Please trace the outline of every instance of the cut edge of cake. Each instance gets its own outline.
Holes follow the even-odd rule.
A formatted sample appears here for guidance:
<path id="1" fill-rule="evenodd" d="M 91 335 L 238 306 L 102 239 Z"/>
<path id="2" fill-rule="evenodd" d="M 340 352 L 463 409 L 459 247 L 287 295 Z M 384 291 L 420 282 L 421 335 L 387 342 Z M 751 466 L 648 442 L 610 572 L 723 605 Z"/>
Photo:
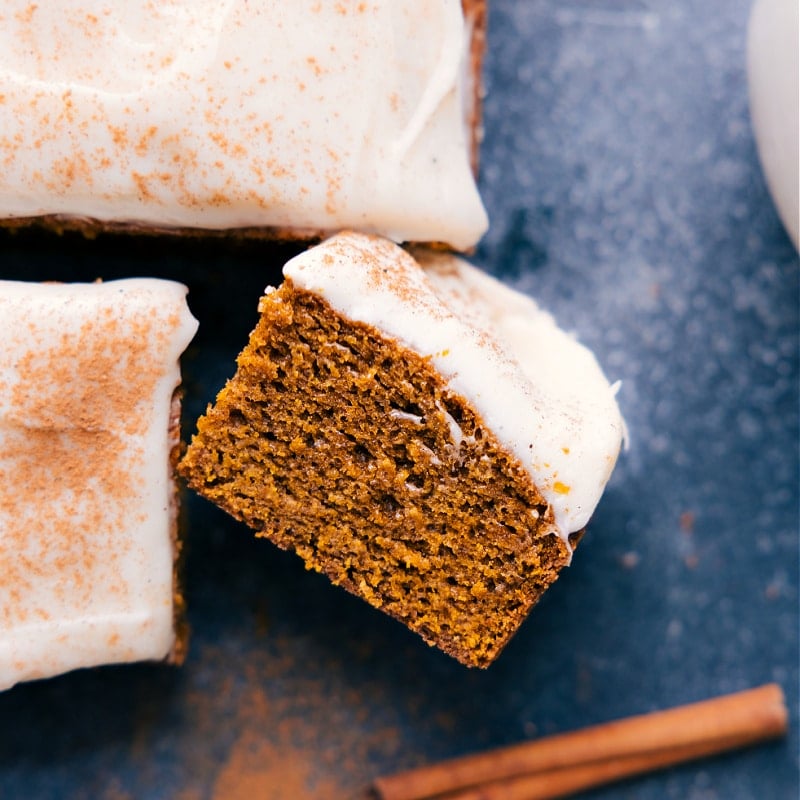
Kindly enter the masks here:
<path id="1" fill-rule="evenodd" d="M 527 299 L 450 255 L 423 256 L 424 272 L 407 252 L 380 238 L 344 232 L 287 263 L 281 288 L 268 289 L 260 304 L 261 319 L 237 361 L 237 371 L 202 419 L 179 469 L 191 487 L 281 547 L 298 553 L 307 565 L 399 620 L 426 640 L 467 665 L 484 667 L 493 661 L 570 557 L 614 465 L 624 429 L 611 388 L 592 355 Z M 588 425 L 576 420 L 576 402 L 564 404 L 563 387 L 533 393 L 511 344 L 515 330 L 491 333 L 492 315 L 504 308 L 517 323 L 533 310 L 563 368 L 564 347 L 590 375 L 589 387 L 604 395 L 588 416 L 605 417 L 605 434 L 580 444 Z M 559 454 L 546 463 L 527 439 L 555 421 L 560 427 Z M 507 440 L 520 434 L 520 425 L 502 425 L 503 415 L 525 409 L 538 420 L 521 424 L 523 443 L 509 448 Z M 469 307 L 490 288 L 498 306 L 490 313 L 473 313 Z M 551 376 L 552 357 L 540 369 Z"/>

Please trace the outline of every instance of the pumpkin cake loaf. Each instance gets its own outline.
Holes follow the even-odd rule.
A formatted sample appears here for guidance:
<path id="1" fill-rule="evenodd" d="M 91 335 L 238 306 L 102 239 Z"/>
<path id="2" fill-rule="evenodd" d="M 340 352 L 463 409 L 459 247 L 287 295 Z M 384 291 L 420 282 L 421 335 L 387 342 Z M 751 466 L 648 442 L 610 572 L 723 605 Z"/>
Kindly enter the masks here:
<path id="1" fill-rule="evenodd" d="M 182 614 L 183 602 L 176 576 L 179 547 L 177 524 L 178 501 L 174 470 L 179 448 L 179 358 L 198 326 L 185 303 L 186 288 L 170 281 L 134 279 L 90 284 L 39 284 L 0 280 L 0 596 L 0 690 L 25 681 L 52 676 L 81 667 L 142 660 L 182 660 L 185 641 Z"/>
<path id="2" fill-rule="evenodd" d="M 281 547 L 298 553 L 308 566 L 401 621 L 426 640 L 469 666 L 489 665 L 566 563 L 613 470 L 624 430 L 613 392 L 591 353 L 564 332 L 530 300 L 449 254 L 417 253 L 418 260 L 384 238 L 344 232 L 288 262 L 280 289 L 268 289 L 260 304 L 260 319 L 231 379 L 198 424 L 198 430 L 179 468 L 191 487 Z"/>
<path id="3" fill-rule="evenodd" d="M 27 0 L 4 0 L 0 19 L 0 225 L 17 226 L 36 222 L 58 228 L 238 236 L 311 237 L 352 227 L 404 241 L 443 242 L 457 249 L 472 248 L 487 227 L 487 218 L 473 177 L 480 131 L 480 72 L 485 36 L 485 0 L 226 0 L 132 3 L 127 0 L 69 0 L 32 3 Z"/>

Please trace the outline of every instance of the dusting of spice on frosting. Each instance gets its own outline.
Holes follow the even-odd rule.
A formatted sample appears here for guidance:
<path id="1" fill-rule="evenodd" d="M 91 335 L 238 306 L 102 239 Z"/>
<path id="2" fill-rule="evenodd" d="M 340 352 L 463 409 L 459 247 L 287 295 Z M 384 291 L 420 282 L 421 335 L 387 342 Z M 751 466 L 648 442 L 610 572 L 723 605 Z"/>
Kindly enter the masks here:
<path id="1" fill-rule="evenodd" d="M 197 328 L 185 304 L 184 286 L 156 280 L 128 280 L 100 284 L 34 284 L 0 281 L 0 331 L 4 345 L 0 358 L 0 572 L 0 689 L 22 680 L 50 676 L 79 666 L 167 657 L 173 644 L 173 561 L 170 448 L 172 396 L 179 381 L 178 358 Z"/>
<path id="2" fill-rule="evenodd" d="M 13 218 L 60 214 L 164 226 L 215 228 L 258 227 L 325 229 L 356 227 L 403 240 L 447 242 L 461 249 L 474 245 L 487 225 L 470 166 L 470 138 L 463 114 L 469 36 L 459 0 L 430 4 L 426 0 L 326 3 L 305 1 L 253 3 L 238 0 L 132 4 L 102 0 L 67 0 L 58 4 L 11 1 L 0 13 L 0 217 Z"/>

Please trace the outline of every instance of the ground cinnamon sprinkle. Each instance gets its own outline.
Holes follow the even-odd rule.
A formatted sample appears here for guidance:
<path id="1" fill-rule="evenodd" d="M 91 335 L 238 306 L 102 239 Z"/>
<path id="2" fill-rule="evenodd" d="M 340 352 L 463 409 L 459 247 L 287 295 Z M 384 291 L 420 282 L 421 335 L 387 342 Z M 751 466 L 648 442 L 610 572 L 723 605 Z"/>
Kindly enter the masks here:
<path id="1" fill-rule="evenodd" d="M 370 707 L 391 704 L 378 680 L 366 686 L 344 686 L 342 664 L 315 664 L 316 669 L 301 671 L 296 655 L 298 643 L 267 633 L 264 652 L 248 653 L 245 663 L 231 663 L 230 652 L 223 647 L 204 646 L 198 656 L 205 672 L 213 676 L 229 674 L 219 685 L 199 687 L 184 698 L 190 724 L 198 741 L 216 741 L 202 757 L 193 752 L 192 771 L 195 780 L 177 796 L 177 800 L 338 800 L 364 796 L 372 777 L 369 767 L 375 758 L 396 763 L 406 745 L 395 722 L 371 724 Z M 391 709 L 392 716 L 402 711 Z"/>
<path id="2" fill-rule="evenodd" d="M 113 622 L 123 613 L 136 618 L 137 630 L 147 632 L 155 625 L 146 603 L 163 610 L 173 600 L 158 574 L 158 554 L 151 565 L 148 538 L 141 541 L 130 531 L 138 531 L 151 515 L 149 460 L 160 456 L 151 443 L 153 399 L 164 379 L 163 354 L 181 323 L 180 315 L 152 306 L 126 308 L 123 288 L 110 287 L 103 296 L 82 305 L 83 290 L 57 289 L 47 299 L 11 289 L 0 298 L 0 316 L 4 321 L 3 381 L 0 412 L 3 432 L 0 471 L 0 627 L 19 641 L 42 628 L 51 648 L 21 648 L 11 666 L 26 679 L 57 674 L 64 662 L 60 646 L 75 648 L 89 664 L 95 647 L 109 646 L 116 660 L 132 660 L 138 652 L 132 639 L 121 637 Z M 74 633 L 74 623 L 98 631 L 95 644 Z M 166 542 L 162 554 L 169 556 Z"/>
<path id="3" fill-rule="evenodd" d="M 85 581 L 100 558 L 122 565 L 129 553 L 125 543 L 115 539 L 113 532 L 124 527 L 126 516 L 137 512 L 124 502 L 129 486 L 119 478 L 139 460 L 133 447 L 121 444 L 119 436 L 139 435 L 148 418 L 130 413 L 131 407 L 149 397 L 159 374 L 150 361 L 149 325 L 145 318 L 131 322 L 138 335 L 126 338 L 116 317 L 101 314 L 98 319 L 86 321 L 81 338 L 64 336 L 60 347 L 31 348 L 15 365 L 22 379 L 8 392 L 6 445 L 0 461 L 0 508 L 17 509 L 9 518 L 0 550 L 0 566 L 5 584 L 23 593 L 31 590 L 32 582 L 50 581 L 50 591 L 65 598 L 87 598 L 99 588 Z M 3 608 L 1 618 L 7 626 L 34 622 L 31 613 L 46 621 L 48 613 L 22 605 Z M 19 334 L 36 342 L 42 334 L 34 322 Z M 108 589 L 119 595 L 128 591 L 122 579 Z M 26 475 L 24 484 L 5 472 L 7 468 Z M 36 509 L 36 522 L 28 517 L 25 508 Z M 130 373 L 141 376 L 141 382 L 125 380 Z M 32 530 L 39 531 L 38 538 L 31 535 Z"/>
<path id="4" fill-rule="evenodd" d="M 318 767 L 313 754 L 285 743 L 266 743 L 256 731 L 248 730 L 237 739 L 219 773 L 213 788 L 212 796 L 214 800 L 248 800 L 252 798 L 269 796 L 272 800 L 297 800 L 307 797 L 329 800 L 342 796 L 341 789 L 337 789 L 336 782 L 328 778 L 317 779 L 316 774 Z"/>

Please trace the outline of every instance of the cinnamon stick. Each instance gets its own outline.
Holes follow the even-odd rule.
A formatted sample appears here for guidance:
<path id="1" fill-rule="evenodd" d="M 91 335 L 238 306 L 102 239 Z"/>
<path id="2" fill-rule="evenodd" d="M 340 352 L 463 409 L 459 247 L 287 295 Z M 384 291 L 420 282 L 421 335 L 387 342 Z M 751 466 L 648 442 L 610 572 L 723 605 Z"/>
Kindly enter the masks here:
<path id="1" fill-rule="evenodd" d="M 442 795 L 437 795 L 437 800 L 556 800 L 580 791 L 598 787 L 609 783 L 744 746 L 750 742 L 731 739 L 718 741 L 696 746 L 673 748 L 662 751 L 595 762 L 492 782 Z"/>
<path id="2" fill-rule="evenodd" d="M 381 800 L 422 800 L 442 796 L 442 800 L 547 800 L 637 774 L 781 736 L 786 730 L 788 717 L 782 690 L 775 683 L 761 687 L 676 708 L 637 716 L 488 752 L 464 757 L 375 780 L 374 787 Z"/>

